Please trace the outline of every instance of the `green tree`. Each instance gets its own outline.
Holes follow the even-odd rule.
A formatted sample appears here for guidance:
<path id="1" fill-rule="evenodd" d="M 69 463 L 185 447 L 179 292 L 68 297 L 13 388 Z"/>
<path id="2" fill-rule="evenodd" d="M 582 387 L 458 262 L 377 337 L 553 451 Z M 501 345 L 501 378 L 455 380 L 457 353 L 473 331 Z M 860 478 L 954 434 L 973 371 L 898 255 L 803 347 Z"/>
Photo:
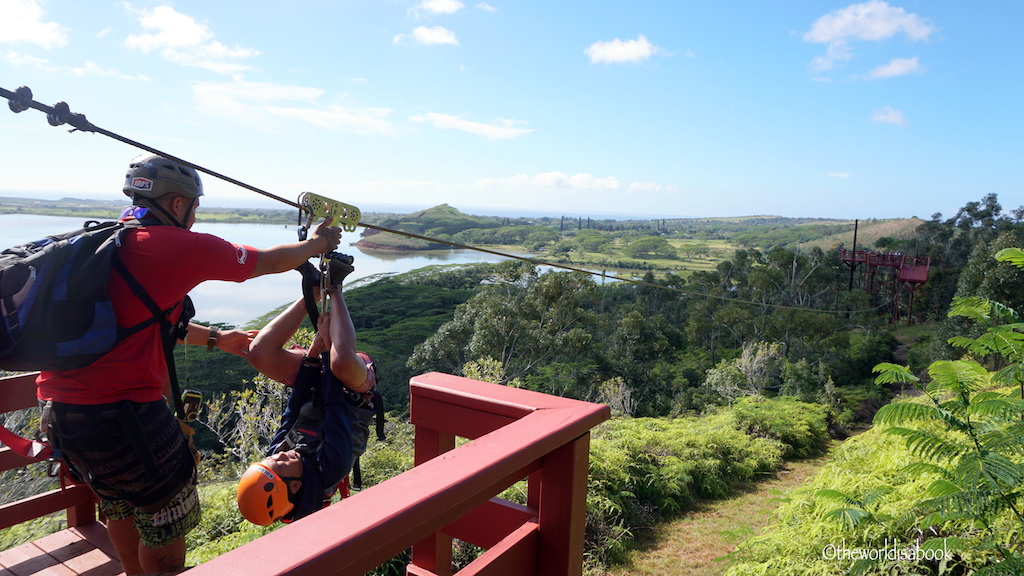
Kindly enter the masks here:
<path id="1" fill-rule="evenodd" d="M 658 236 L 645 236 L 630 243 L 624 250 L 625 254 L 633 258 L 641 259 L 644 258 L 676 258 L 676 251 L 672 246 L 665 238 Z"/>
<path id="2" fill-rule="evenodd" d="M 588 309 L 593 300 L 595 285 L 589 275 L 575 272 L 567 273 L 552 273 L 537 276 L 533 272 L 525 278 L 525 286 L 518 283 L 499 284 L 483 290 L 457 309 L 454 319 L 416 348 L 409 360 L 410 365 L 419 369 L 451 368 L 456 362 L 459 370 L 467 361 L 490 357 L 506 368 L 508 379 L 519 378 L 536 368 L 561 358 L 577 358 L 588 353 L 592 343 L 589 328 L 597 319 Z"/>

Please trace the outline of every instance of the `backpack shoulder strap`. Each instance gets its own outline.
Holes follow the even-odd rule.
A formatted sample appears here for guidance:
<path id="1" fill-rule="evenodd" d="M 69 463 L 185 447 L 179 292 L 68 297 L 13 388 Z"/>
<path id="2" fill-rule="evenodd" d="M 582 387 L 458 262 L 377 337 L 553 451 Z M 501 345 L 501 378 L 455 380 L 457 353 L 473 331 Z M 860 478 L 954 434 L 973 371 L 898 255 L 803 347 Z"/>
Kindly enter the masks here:
<path id="1" fill-rule="evenodd" d="M 168 371 L 172 398 L 179 419 L 184 419 L 186 414 L 182 399 L 173 356 L 173 351 L 180 334 L 194 315 L 194 309 L 187 295 L 183 301 L 176 302 L 166 310 L 160 308 L 115 252 L 112 257 L 112 265 L 125 281 L 131 291 L 150 311 L 151 317 L 144 321 L 128 328 L 119 329 L 118 340 L 122 340 L 158 322 L 161 326 L 160 333 Z M 183 304 L 182 316 L 177 324 L 172 324 L 168 316 L 179 304 Z M 126 228 L 136 228 L 146 225 L 135 220 L 124 223 Z"/>

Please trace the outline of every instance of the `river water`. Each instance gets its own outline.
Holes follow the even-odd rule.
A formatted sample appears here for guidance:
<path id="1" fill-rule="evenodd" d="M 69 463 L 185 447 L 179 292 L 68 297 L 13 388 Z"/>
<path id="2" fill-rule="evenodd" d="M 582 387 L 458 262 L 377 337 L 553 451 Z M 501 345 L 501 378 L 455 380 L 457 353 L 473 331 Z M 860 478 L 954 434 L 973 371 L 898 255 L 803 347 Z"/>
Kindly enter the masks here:
<path id="1" fill-rule="evenodd" d="M 196 320 L 203 322 L 222 322 L 230 325 L 241 326 L 301 296 L 298 272 L 288 272 L 282 274 L 266 275 L 238 284 L 229 282 L 211 281 L 201 284 L 190 293 L 197 310 Z M 339 251 L 353 255 L 355 270 L 347 279 L 347 283 L 378 274 L 405 272 L 432 265 L 502 261 L 503 257 L 469 250 L 433 251 L 405 253 L 365 252 L 351 245 L 359 239 L 358 232 L 344 233 Z M 77 218 L 31 215 L 0 215 L 0 249 L 82 227 L 83 218 Z M 232 242 L 263 248 L 297 241 L 296 225 L 198 223 L 193 227 L 194 231 L 213 234 Z"/>

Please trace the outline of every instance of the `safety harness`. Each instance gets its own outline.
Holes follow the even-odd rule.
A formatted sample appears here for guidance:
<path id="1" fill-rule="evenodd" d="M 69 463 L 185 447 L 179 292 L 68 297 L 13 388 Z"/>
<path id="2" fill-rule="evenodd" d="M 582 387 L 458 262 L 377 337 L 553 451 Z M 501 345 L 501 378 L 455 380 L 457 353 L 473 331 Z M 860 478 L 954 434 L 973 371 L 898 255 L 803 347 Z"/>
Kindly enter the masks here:
<path id="1" fill-rule="evenodd" d="M 372 365 L 367 368 L 374 370 L 375 386 L 371 391 L 361 394 L 346 389 L 346 393 L 362 396 L 362 403 L 371 403 L 374 411 L 375 431 L 378 440 L 382 441 L 386 439 L 384 423 L 385 417 L 382 396 L 378 388 L 380 381 L 379 373 Z M 302 281 L 302 293 L 306 311 L 314 328 L 318 325 L 320 312 L 312 289 L 318 279 L 311 275 L 303 274 Z M 351 488 L 359 491 L 362 487 L 362 477 L 359 457 L 357 456 L 353 462 Z M 326 290 L 329 283 L 329 266 L 325 259 L 321 266 L 319 282 L 320 281 L 321 294 L 326 294 Z M 329 370 L 329 360 L 325 366 L 325 370 Z M 342 483 L 348 485 L 343 479 Z"/>

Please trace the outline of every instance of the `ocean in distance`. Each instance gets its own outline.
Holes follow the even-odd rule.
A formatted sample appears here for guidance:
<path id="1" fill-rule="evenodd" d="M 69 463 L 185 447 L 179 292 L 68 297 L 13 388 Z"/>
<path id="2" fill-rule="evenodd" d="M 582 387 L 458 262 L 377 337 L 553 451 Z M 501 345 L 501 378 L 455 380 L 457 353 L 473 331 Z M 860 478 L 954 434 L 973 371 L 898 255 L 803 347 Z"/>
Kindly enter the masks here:
<path id="1" fill-rule="evenodd" d="M 218 322 L 241 327 L 271 311 L 300 297 L 300 277 L 296 271 L 280 274 L 266 275 L 240 283 L 209 281 L 199 285 L 190 294 L 197 310 L 196 319 L 203 322 Z M 401 273 L 432 265 L 501 261 L 506 259 L 492 254 L 468 250 L 434 251 L 404 253 L 365 252 L 351 245 L 359 239 L 359 232 L 343 233 L 340 251 L 355 256 L 355 270 L 348 278 L 349 282 L 380 274 Z M 78 218 L 19 214 L 15 215 L 0 215 L 0 249 L 76 229 L 82 225 L 83 220 Z M 192 230 L 218 236 L 234 243 L 263 248 L 297 241 L 297 226 L 291 225 L 197 223 Z"/>

